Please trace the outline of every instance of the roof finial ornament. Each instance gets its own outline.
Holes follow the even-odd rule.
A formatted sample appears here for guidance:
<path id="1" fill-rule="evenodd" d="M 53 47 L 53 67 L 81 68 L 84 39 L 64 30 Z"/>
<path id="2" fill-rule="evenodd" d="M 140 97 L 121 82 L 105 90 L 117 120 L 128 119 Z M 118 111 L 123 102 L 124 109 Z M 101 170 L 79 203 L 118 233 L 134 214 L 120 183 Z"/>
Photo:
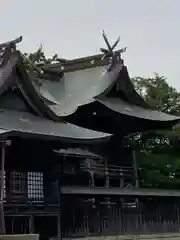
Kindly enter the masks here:
<path id="1" fill-rule="evenodd" d="M 16 46 L 16 44 L 20 43 L 22 40 L 22 36 L 19 37 L 9 42 L 4 43 L 0 44 L 0 48 L 4 48 L 9 47 L 15 48 Z"/>
<path id="2" fill-rule="evenodd" d="M 16 44 L 20 43 L 22 40 L 22 36 L 18 38 L 9 42 L 7 42 L 0 44 L 0 64 L 1 68 L 4 64 L 6 64 L 9 59 L 11 52 L 15 51 L 16 49 Z"/>
<path id="3" fill-rule="evenodd" d="M 121 48 L 120 50 L 114 51 L 114 50 L 118 44 L 120 40 L 120 35 L 117 39 L 113 45 L 111 46 L 108 40 L 107 35 L 106 36 L 104 29 L 102 35 L 105 42 L 108 48 L 109 49 L 101 48 L 100 47 L 100 51 L 103 53 L 104 53 L 104 55 L 102 59 L 109 57 L 112 57 L 116 54 L 114 53 L 118 53 L 120 54 L 126 51 L 126 48 Z"/>

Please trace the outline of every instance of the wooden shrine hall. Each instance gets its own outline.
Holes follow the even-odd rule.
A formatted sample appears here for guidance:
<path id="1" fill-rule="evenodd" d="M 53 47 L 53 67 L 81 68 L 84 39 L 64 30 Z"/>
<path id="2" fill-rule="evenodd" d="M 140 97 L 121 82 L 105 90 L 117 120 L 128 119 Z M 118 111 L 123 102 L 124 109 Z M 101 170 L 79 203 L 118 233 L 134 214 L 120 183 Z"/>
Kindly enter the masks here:
<path id="1" fill-rule="evenodd" d="M 133 133 L 159 129 L 169 129 L 180 120 L 178 117 L 160 112 L 150 108 L 135 90 L 121 56 L 125 49 L 115 50 L 119 40 L 111 47 L 105 34 L 103 32 L 103 37 L 109 49 L 101 49 L 102 54 L 71 60 L 59 59 L 59 63 L 47 65 L 36 65 L 25 57 L 15 46 L 21 42 L 21 37 L 8 43 L 0 44 L 0 147 L 1 165 L 0 186 L 1 190 L 0 201 L 0 234 L 25 233 L 40 233 L 40 239 L 62 238 L 105 235 L 112 235 L 129 232 L 146 232 L 179 231 L 179 202 L 180 192 L 171 190 L 143 189 L 139 188 L 138 174 L 136 154 L 132 147 L 124 144 L 124 136 Z"/>

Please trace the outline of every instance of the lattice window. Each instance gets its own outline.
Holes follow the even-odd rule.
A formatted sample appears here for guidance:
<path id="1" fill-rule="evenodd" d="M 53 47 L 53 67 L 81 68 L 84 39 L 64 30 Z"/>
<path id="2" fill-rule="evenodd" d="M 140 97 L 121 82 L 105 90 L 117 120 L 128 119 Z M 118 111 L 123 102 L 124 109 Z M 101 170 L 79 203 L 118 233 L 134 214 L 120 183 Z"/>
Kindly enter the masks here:
<path id="1" fill-rule="evenodd" d="M 42 203 L 43 201 L 44 196 L 43 185 L 43 173 L 41 172 L 28 172 L 28 194 L 29 202 L 36 203 Z"/>
<path id="2" fill-rule="evenodd" d="M 11 174 L 11 178 L 10 176 L 11 182 L 11 192 L 14 194 L 26 194 L 27 192 L 27 174 L 26 172 L 12 171 Z"/>
<path id="3" fill-rule="evenodd" d="M 0 66 L 3 62 L 4 56 L 6 50 L 5 46 L 4 48 L 0 48 Z"/>

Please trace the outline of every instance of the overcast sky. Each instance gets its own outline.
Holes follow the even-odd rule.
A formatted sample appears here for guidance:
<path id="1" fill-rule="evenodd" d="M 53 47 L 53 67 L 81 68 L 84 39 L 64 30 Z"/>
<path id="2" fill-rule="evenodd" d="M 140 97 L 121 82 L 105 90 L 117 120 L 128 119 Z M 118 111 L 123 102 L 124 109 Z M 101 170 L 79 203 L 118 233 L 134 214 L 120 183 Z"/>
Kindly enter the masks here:
<path id="1" fill-rule="evenodd" d="M 127 46 L 127 50 L 123 56 L 125 63 L 128 67 L 131 76 L 152 76 L 153 72 L 156 72 L 167 77 L 169 83 L 180 91 L 180 0 L 82 0 L 1 0 L 0 7 L 0 41 L 7 41 L 22 35 L 24 40 L 18 47 L 24 52 L 36 51 L 41 42 L 48 57 L 57 52 L 61 57 L 72 58 L 99 53 L 99 48 L 105 46 L 101 34 L 102 29 L 105 30 L 111 42 L 115 41 L 118 35 L 122 36 L 119 48 Z"/>

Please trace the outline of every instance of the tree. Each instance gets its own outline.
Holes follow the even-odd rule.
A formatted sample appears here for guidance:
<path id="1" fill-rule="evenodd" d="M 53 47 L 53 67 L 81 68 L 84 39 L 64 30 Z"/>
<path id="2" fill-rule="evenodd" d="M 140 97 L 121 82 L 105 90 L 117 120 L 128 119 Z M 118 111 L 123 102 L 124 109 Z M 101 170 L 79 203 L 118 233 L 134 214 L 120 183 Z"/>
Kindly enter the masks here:
<path id="1" fill-rule="evenodd" d="M 145 154 L 144 152 L 137 152 L 138 165 L 139 169 L 139 173 L 140 185 L 144 187 L 157 188 L 171 188 L 175 189 L 175 188 L 179 189 L 180 187 L 180 158 L 179 156 L 175 156 L 170 154 L 156 153 Z"/>
<path id="2" fill-rule="evenodd" d="M 45 55 L 42 45 L 40 45 L 40 46 L 36 52 L 32 53 L 25 53 L 23 54 L 25 58 L 24 57 L 25 64 L 28 63 L 26 64 L 30 63 L 27 61 L 29 61 L 34 64 L 37 65 L 44 65 L 48 64 L 55 63 L 59 62 L 59 59 L 57 54 L 54 54 L 51 58 L 47 58 Z"/>
<path id="3" fill-rule="evenodd" d="M 180 125 L 176 125 L 172 131 L 161 131 L 149 132 L 142 134 L 137 134 L 129 139 L 131 142 L 134 141 L 134 146 L 138 149 L 137 154 L 137 159 L 138 163 L 141 186 L 146 187 L 173 188 L 180 188 L 180 175 L 179 171 L 180 165 L 180 152 L 179 148 L 180 144 Z M 151 107 L 167 113 L 176 115 L 180 115 L 180 93 L 175 89 L 168 84 L 165 77 L 155 74 L 153 78 L 148 78 L 136 77 L 132 79 L 136 89 L 139 93 L 150 106 Z"/>
<path id="4" fill-rule="evenodd" d="M 164 112 L 176 115 L 180 115 L 180 94 L 176 89 L 172 87 L 167 83 L 166 78 L 155 73 L 154 77 L 150 78 L 136 77 L 132 79 L 133 82 L 137 91 L 152 108 L 157 109 Z"/>

